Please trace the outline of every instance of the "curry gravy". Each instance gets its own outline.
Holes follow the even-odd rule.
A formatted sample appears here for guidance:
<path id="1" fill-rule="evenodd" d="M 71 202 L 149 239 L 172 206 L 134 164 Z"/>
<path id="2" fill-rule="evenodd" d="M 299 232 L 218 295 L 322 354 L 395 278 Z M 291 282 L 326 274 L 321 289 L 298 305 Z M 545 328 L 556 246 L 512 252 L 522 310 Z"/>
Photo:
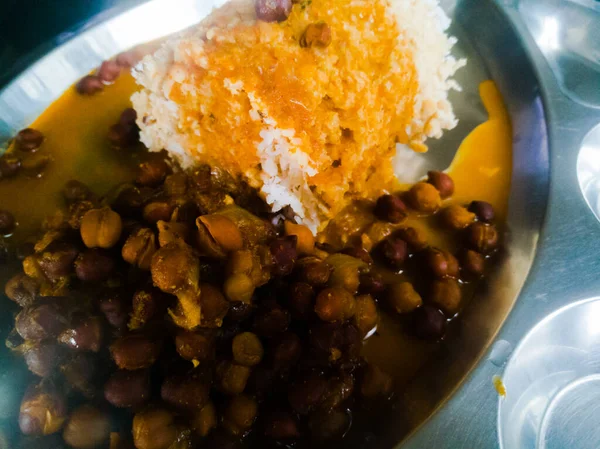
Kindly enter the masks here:
<path id="1" fill-rule="evenodd" d="M 81 96 L 72 87 L 50 106 L 31 126 L 44 134 L 45 140 L 40 150 L 52 158 L 41 177 L 34 178 L 21 175 L 0 182 L 0 207 L 12 212 L 18 221 L 18 226 L 11 240 L 16 243 L 26 240 L 36 233 L 43 218 L 64 204 L 60 192 L 67 180 L 76 179 L 86 183 L 93 191 L 103 194 L 116 184 L 131 180 L 134 176 L 134 170 L 146 153 L 142 148 L 124 151 L 111 148 L 106 137 L 109 127 L 116 122 L 124 109 L 131 106 L 130 97 L 137 87 L 131 75 L 123 74 L 113 85 L 92 96 Z M 480 94 L 490 118 L 477 127 L 464 139 L 449 170 L 455 184 L 455 195 L 443 204 L 468 203 L 474 199 L 486 201 L 494 206 L 501 223 L 506 217 L 511 176 L 512 158 L 510 121 L 499 92 L 493 82 L 487 81 L 480 85 Z M 383 314 L 376 334 L 365 344 L 364 353 L 368 359 L 396 377 L 397 382 L 400 386 L 413 376 L 436 348 L 436 344 L 417 340 L 407 336 L 396 319 Z M 419 220 L 408 224 L 420 227 L 426 231 L 431 244 L 453 250 L 453 245 L 441 231 L 432 216 L 431 220 Z"/>

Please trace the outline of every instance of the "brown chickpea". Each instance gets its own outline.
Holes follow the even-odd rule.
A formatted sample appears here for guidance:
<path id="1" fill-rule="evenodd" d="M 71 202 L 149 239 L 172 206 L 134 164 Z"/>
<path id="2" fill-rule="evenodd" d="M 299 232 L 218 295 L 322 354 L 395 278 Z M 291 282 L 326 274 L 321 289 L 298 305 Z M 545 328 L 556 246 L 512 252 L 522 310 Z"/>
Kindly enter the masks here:
<path id="1" fill-rule="evenodd" d="M 21 151 L 28 152 L 33 152 L 37 151 L 42 144 L 45 138 L 43 134 L 39 131 L 32 128 L 27 128 L 18 132 L 15 138 L 15 144 L 17 149 Z"/>
<path id="2" fill-rule="evenodd" d="M 119 184 L 106 195 L 105 202 L 111 206 L 116 211 L 124 217 L 129 216 L 133 216 L 137 217 L 143 205 L 153 197 L 154 193 L 153 189 L 146 187 L 137 187 L 131 184 Z"/>
<path id="3" fill-rule="evenodd" d="M 43 283 L 47 280 L 45 276 L 38 263 L 38 257 L 34 255 L 25 258 L 22 263 L 23 270 L 24 274 L 31 278 L 37 280 L 43 287 Z M 41 287 L 40 290 L 40 295 L 42 295 L 41 292 Z"/>
<path id="4" fill-rule="evenodd" d="M 463 272 L 470 276 L 479 277 L 483 275 L 485 271 L 485 256 L 475 251 L 467 249 L 460 254 L 461 268 Z"/>
<path id="5" fill-rule="evenodd" d="M 6 235 L 11 234 L 16 226 L 16 221 L 12 213 L 8 211 L 4 210 L 0 210 L 0 235 Z"/>
<path id="6" fill-rule="evenodd" d="M 57 338 L 59 342 L 71 349 L 81 351 L 99 352 L 103 339 L 103 329 L 101 320 L 97 317 L 86 317 L 76 325 L 64 330 Z"/>
<path id="7" fill-rule="evenodd" d="M 97 75 L 103 82 L 107 83 L 111 83 L 115 81 L 119 76 L 121 72 L 121 68 L 116 61 L 112 60 L 104 60 L 98 69 Z"/>
<path id="8" fill-rule="evenodd" d="M 460 205 L 450 205 L 441 211 L 440 218 L 443 224 L 447 227 L 454 230 L 458 230 L 463 229 L 470 225 L 476 220 L 476 216 L 474 213 L 470 212 L 464 207 Z"/>
<path id="9" fill-rule="evenodd" d="M 401 282 L 390 286 L 387 297 L 389 303 L 393 310 L 400 314 L 408 313 L 416 309 L 422 305 L 422 300 L 420 295 L 415 290 L 413 286 L 410 282 Z"/>
<path id="10" fill-rule="evenodd" d="M 462 294 L 460 284 L 454 279 L 435 280 L 431 288 L 431 292 L 430 301 L 436 305 L 450 317 L 454 316 L 459 310 L 461 304 Z"/>
<path id="11" fill-rule="evenodd" d="M 442 199 L 448 198 L 454 194 L 455 187 L 454 182 L 451 177 L 447 174 L 443 172 L 437 171 L 428 171 L 428 178 L 427 182 L 435 187 L 439 192 Z"/>
<path id="12" fill-rule="evenodd" d="M 246 387 L 247 382 L 250 375 L 250 368 L 245 366 L 239 365 L 232 362 L 225 361 L 217 365 L 216 373 L 219 380 L 219 384 L 222 391 L 227 394 L 234 395 L 242 393 Z"/>
<path id="13" fill-rule="evenodd" d="M 18 273 L 7 282 L 5 286 L 5 293 L 7 297 L 22 307 L 28 307 L 34 304 L 35 301 L 39 292 L 39 283 L 35 280 L 22 273 Z"/>
<path id="14" fill-rule="evenodd" d="M 23 355 L 28 368 L 31 372 L 40 377 L 46 377 L 52 374 L 54 370 L 59 363 L 62 356 L 60 349 L 54 342 L 42 342 L 29 348 Z"/>
<path id="15" fill-rule="evenodd" d="M 214 404 L 212 402 L 208 402 L 199 412 L 195 413 L 191 419 L 191 427 L 194 432 L 197 436 L 201 438 L 205 438 L 218 424 L 216 411 Z"/>
<path id="16" fill-rule="evenodd" d="M 144 206 L 143 211 L 143 217 L 146 222 L 150 224 L 154 225 L 160 221 L 164 221 L 166 222 L 170 221 L 175 208 L 174 206 L 165 201 L 154 201 Z"/>
<path id="17" fill-rule="evenodd" d="M 188 188 L 188 178 L 186 174 L 182 172 L 178 172 L 167 176 L 165 179 L 164 184 L 165 191 L 168 196 L 175 197 L 180 197 L 186 195 Z"/>
<path id="18" fill-rule="evenodd" d="M 328 257 L 327 262 L 331 264 L 334 268 L 327 284 L 329 287 L 342 288 L 353 294 L 357 292 L 360 285 L 360 273 L 367 268 L 367 265 L 361 260 L 345 254 L 336 253 Z"/>
<path id="19" fill-rule="evenodd" d="M 172 375 L 165 379 L 161 387 L 161 397 L 165 402 L 173 407 L 184 410 L 199 410 L 206 405 L 209 399 L 209 392 L 210 386 L 198 376 L 193 375 Z"/>
<path id="20" fill-rule="evenodd" d="M 123 246 L 121 254 L 124 260 L 130 264 L 138 267 L 143 270 L 150 270 L 152 258 L 157 249 L 156 244 L 156 238 L 153 231 L 148 228 L 140 228 L 132 233 L 127 239 Z"/>
<path id="21" fill-rule="evenodd" d="M 60 242 L 51 243 L 46 250 L 37 257 L 37 261 L 40 268 L 48 279 L 52 281 L 56 281 L 60 278 L 71 274 L 73 270 L 73 265 L 75 260 L 78 255 L 78 249 L 74 245 Z"/>
<path id="22" fill-rule="evenodd" d="M 405 241 L 408 245 L 411 250 L 417 252 L 425 249 L 428 245 L 425 234 L 418 229 L 412 227 L 409 227 L 398 230 L 394 235 L 398 237 Z"/>
<path id="23" fill-rule="evenodd" d="M 104 85 L 102 81 L 98 76 L 94 75 L 87 75 L 82 78 L 76 83 L 75 88 L 78 93 L 82 95 L 92 95 L 101 91 L 104 89 Z"/>
<path id="24" fill-rule="evenodd" d="M 423 182 L 419 182 L 412 187 L 407 194 L 407 198 L 410 205 L 417 211 L 423 214 L 432 214 L 438 211 L 441 205 L 441 197 L 439 191 L 431 184 Z"/>
<path id="25" fill-rule="evenodd" d="M 174 420 L 174 416 L 171 412 L 164 409 L 154 408 L 150 408 L 136 414 L 133 420 L 133 426 L 132 428 L 133 438 L 136 449 L 169 449 L 177 437 L 177 429 Z"/>
<path id="26" fill-rule="evenodd" d="M 267 416 L 265 420 L 265 436 L 275 440 L 283 440 L 294 439 L 300 437 L 300 433 L 298 427 L 298 423 L 291 413 L 287 412 L 275 412 Z"/>
<path id="27" fill-rule="evenodd" d="M 188 289 L 197 289 L 199 282 L 199 263 L 198 259 L 193 253 L 191 248 L 171 243 L 159 249 L 153 256 L 151 266 L 152 279 L 155 285 L 165 293 L 176 294 L 180 291 Z"/>
<path id="28" fill-rule="evenodd" d="M 466 231 L 468 245 L 473 249 L 483 254 L 488 254 L 497 249 L 499 238 L 498 231 L 493 225 L 489 225 L 481 222 L 477 222 L 469 226 Z"/>
<path id="29" fill-rule="evenodd" d="M 316 300 L 315 311 L 321 320 L 329 322 L 340 321 L 344 321 L 352 317 L 355 312 L 356 302 L 354 297 L 346 290 L 342 288 L 328 288 L 319 293 Z"/>
<path id="30" fill-rule="evenodd" d="M 242 435 L 252 427 L 258 413 L 258 405 L 255 399 L 249 396 L 241 394 L 232 398 L 228 406 L 225 410 L 223 424 L 225 428 L 235 435 Z"/>
<path id="31" fill-rule="evenodd" d="M 129 370 L 119 370 L 112 374 L 104 386 L 104 397 L 113 406 L 119 408 L 136 408 L 142 406 L 150 397 L 150 379 L 149 372 L 145 370 L 127 371 Z"/>
<path id="32" fill-rule="evenodd" d="M 49 435 L 57 432 L 62 428 L 67 416 L 67 408 L 65 398 L 55 389 L 42 384 L 29 386 L 20 405 L 19 426 L 22 433 L 26 435 L 38 435 L 36 436 Z"/>
<path id="33" fill-rule="evenodd" d="M 253 281 L 247 274 L 241 273 L 235 274 L 228 277 L 224 283 L 223 290 L 227 299 L 233 302 L 242 302 L 250 304 L 251 303 L 255 288 Z"/>
<path id="34" fill-rule="evenodd" d="M 330 45 L 332 38 L 332 33 L 331 28 L 326 22 L 319 22 L 317 23 L 309 24 L 299 41 L 301 47 L 309 48 L 314 46 L 324 48 Z"/>
<path id="35" fill-rule="evenodd" d="M 131 370 L 136 370 L 151 367 L 157 359 L 160 353 L 161 347 L 160 343 L 140 334 L 132 334 L 121 338 L 114 341 L 110 348 L 111 355 L 116 364 L 120 369 Z"/>
<path id="36" fill-rule="evenodd" d="M 356 296 L 356 312 L 354 316 L 354 322 L 363 337 L 369 333 L 377 325 L 378 319 L 377 307 L 373 298 L 369 294 L 365 295 Z"/>
<path id="37" fill-rule="evenodd" d="M 74 410 L 65 426 L 63 433 L 63 437 L 66 443 L 76 449 L 92 449 L 97 448 L 108 442 L 110 433 L 110 423 L 109 416 L 104 412 L 90 405 L 83 405 Z"/>
<path id="38" fill-rule="evenodd" d="M 263 357 L 264 351 L 261 341 L 256 335 L 250 332 L 246 332 L 239 334 L 233 339 L 232 346 L 232 350 L 234 361 L 238 364 L 251 367 L 259 364 Z"/>
<path id="39" fill-rule="evenodd" d="M 292 0 L 256 0 L 254 1 L 257 18 L 262 21 L 267 22 L 281 22 L 287 20 L 292 10 Z"/>
<path id="40" fill-rule="evenodd" d="M 359 392 L 363 398 L 372 399 L 379 397 L 388 397 L 392 391 L 393 381 L 391 377 L 375 365 L 369 364 L 364 372 Z"/>
<path id="41" fill-rule="evenodd" d="M 202 317 L 201 324 L 204 327 L 221 327 L 223 318 L 225 317 L 229 309 L 230 303 L 225 298 L 219 289 L 209 284 L 201 284 L 201 295 L 200 300 Z"/>
<path id="42" fill-rule="evenodd" d="M 24 309 L 19 313 L 15 319 L 15 327 L 17 331 L 24 339 L 37 341 L 52 338 L 56 338 L 64 329 L 67 325 L 67 321 L 57 306 L 52 303 L 47 304 L 43 304 Z"/>
<path id="43" fill-rule="evenodd" d="M 448 278 L 446 277 L 454 278 L 458 277 L 459 271 L 459 265 L 457 260 L 451 253 L 435 248 L 431 248 L 426 251 L 425 256 L 426 263 L 430 271 L 438 278 Z"/>
<path id="44" fill-rule="evenodd" d="M 115 263 L 113 259 L 106 251 L 95 248 L 80 253 L 74 263 L 76 277 L 84 282 L 102 282 L 109 278 L 113 272 L 115 267 Z"/>
<path id="45" fill-rule="evenodd" d="M 324 399 L 328 385 L 327 381 L 321 376 L 314 374 L 312 374 L 307 377 L 293 384 L 288 393 L 288 399 L 290 404 L 295 411 L 301 414 L 307 414 L 314 409 L 319 406 Z"/>
<path id="46" fill-rule="evenodd" d="M 81 237 L 85 245 L 89 248 L 110 248 L 116 244 L 120 237 L 122 229 L 122 223 L 120 215 L 106 207 L 101 209 L 93 209 L 89 211 L 82 217 L 80 231 Z"/>
<path id="47" fill-rule="evenodd" d="M 138 174 L 136 180 L 136 184 L 153 187 L 162 183 L 167 175 L 171 172 L 170 168 L 164 160 L 160 159 L 155 159 L 139 164 Z"/>
<path id="48" fill-rule="evenodd" d="M 175 340 L 176 350 L 181 357 L 187 360 L 192 360 L 203 361 L 211 358 L 214 350 L 214 343 L 212 338 L 208 335 L 198 332 L 192 332 L 181 329 L 177 331 Z"/>
<path id="49" fill-rule="evenodd" d="M 397 195 L 384 195 L 378 198 L 374 211 L 376 217 L 381 220 L 396 224 L 405 220 L 408 215 L 408 209 L 402 200 Z"/>

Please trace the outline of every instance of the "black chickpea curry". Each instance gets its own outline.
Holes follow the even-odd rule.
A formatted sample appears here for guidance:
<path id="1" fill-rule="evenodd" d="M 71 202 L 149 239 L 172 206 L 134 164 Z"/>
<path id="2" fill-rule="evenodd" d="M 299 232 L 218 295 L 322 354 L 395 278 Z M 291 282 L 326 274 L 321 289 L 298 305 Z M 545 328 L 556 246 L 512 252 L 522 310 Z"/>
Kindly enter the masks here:
<path id="1" fill-rule="evenodd" d="M 8 448 L 54 448 L 166 449 L 262 447 L 372 447 L 377 426 L 402 391 L 439 346 L 449 328 L 468 304 L 478 283 L 492 268 L 500 245 L 510 179 L 510 125 L 499 94 L 492 82 L 481 84 L 481 95 L 491 118 L 466 138 L 449 172 L 430 171 L 423 181 L 351 200 L 318 230 L 291 203 L 278 209 L 265 198 L 264 188 L 214 160 L 188 162 L 167 152 L 148 152 L 148 117 L 131 108 L 130 95 L 139 89 L 129 71 L 152 46 L 117 55 L 71 88 L 31 126 L 18 132 L 0 159 L 0 268 L 11 324 L 6 340 L 20 377 L 19 404 L 5 414 L 15 432 L 6 434 Z M 301 2 L 256 1 L 257 26 L 284 26 L 286 20 L 300 20 Z M 304 48 L 333 46 L 337 35 L 322 21 L 310 25 L 296 44 Z"/>

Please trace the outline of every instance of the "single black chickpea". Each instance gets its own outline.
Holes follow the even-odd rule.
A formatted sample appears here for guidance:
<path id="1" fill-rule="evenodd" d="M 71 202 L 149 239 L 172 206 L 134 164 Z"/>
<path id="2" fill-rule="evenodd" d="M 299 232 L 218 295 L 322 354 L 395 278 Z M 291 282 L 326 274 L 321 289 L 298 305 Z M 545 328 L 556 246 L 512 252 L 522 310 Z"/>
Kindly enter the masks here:
<path id="1" fill-rule="evenodd" d="M 421 306 L 423 302 L 421 296 L 416 291 L 410 282 L 399 282 L 401 283 L 392 284 L 388 290 L 387 299 L 390 306 L 394 311 L 400 314 L 411 312 Z"/>
<path id="2" fill-rule="evenodd" d="M 458 281 L 454 279 L 441 279 L 434 281 L 431 287 L 430 301 L 441 309 L 448 317 L 452 317 L 459 311 L 462 297 L 462 290 Z"/>
<path id="3" fill-rule="evenodd" d="M 442 199 L 450 197 L 454 194 L 455 187 L 454 182 L 451 177 L 447 174 L 443 172 L 439 171 L 430 171 L 427 173 L 428 177 L 427 182 L 435 187 L 438 191 Z"/>
<path id="4" fill-rule="evenodd" d="M 375 206 L 374 213 L 377 218 L 381 220 L 393 223 L 400 223 L 408 216 L 408 209 L 400 197 L 390 194 L 379 197 Z"/>
<path id="5" fill-rule="evenodd" d="M 345 289 L 341 288 L 329 288 L 320 292 L 316 300 L 315 311 L 321 320 L 330 322 L 337 321 L 343 321 L 350 318 L 354 315 L 356 303 L 354 296 Z"/>

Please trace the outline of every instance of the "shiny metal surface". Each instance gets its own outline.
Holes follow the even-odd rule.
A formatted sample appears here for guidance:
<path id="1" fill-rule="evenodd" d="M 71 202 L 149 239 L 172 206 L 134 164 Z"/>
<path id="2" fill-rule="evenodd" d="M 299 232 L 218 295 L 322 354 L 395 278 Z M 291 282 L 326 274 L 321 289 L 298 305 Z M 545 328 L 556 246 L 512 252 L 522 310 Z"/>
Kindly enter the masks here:
<path id="1" fill-rule="evenodd" d="M 600 4 L 594 0 L 571 0 L 567 1 L 545 0 L 519 0 L 518 10 L 526 26 L 548 63 L 563 93 L 575 101 L 587 106 L 600 108 L 600 91 L 598 87 L 600 76 L 600 55 L 597 50 L 600 46 Z"/>
<path id="2" fill-rule="evenodd" d="M 600 228 L 580 192 L 576 171 L 577 153 L 582 138 L 600 119 L 596 112 L 574 103 L 563 95 L 543 57 L 530 37 L 513 1 L 497 4 L 490 0 L 441 1 L 455 20 L 453 32 L 461 40 L 456 50 L 470 59 L 469 66 L 458 76 L 466 91 L 453 97 L 462 125 L 450 134 L 422 162 L 424 166 L 444 167 L 448 164 L 458 143 L 472 127 L 486 118 L 477 94 L 477 82 L 489 77 L 496 81 L 507 103 L 514 125 L 514 174 L 510 205 L 508 246 L 500 267 L 480 292 L 432 364 L 401 397 L 397 410 L 374 446 L 391 447 L 416 428 L 401 446 L 411 448 L 493 448 L 498 446 L 496 431 L 497 395 L 491 383 L 492 375 L 501 373 L 501 362 L 477 362 L 492 342 L 516 301 L 516 306 L 500 333 L 505 348 L 515 344 L 540 319 L 560 306 L 579 298 L 589 296 L 600 287 L 597 257 L 590 242 L 600 236 Z M 153 0 L 83 32 L 41 59 L 0 93 L 0 146 L 18 129 L 28 124 L 69 85 L 105 58 L 139 43 L 160 37 L 195 23 L 224 0 L 178 0 L 176 9 L 171 0 Z M 519 294 L 531 268 L 531 273 L 523 291 Z M 444 402 L 460 386 L 457 392 Z"/>
<path id="3" fill-rule="evenodd" d="M 596 449 L 600 440 L 600 427 L 597 426 L 600 400 L 600 328 L 598 324 L 600 317 L 600 298 L 591 299 L 571 304 L 553 313 L 535 326 L 520 343 L 507 365 L 503 377 L 503 386 L 511 393 L 500 401 L 498 425 L 501 448 L 538 449 L 559 449 L 573 447 L 580 449 Z"/>

